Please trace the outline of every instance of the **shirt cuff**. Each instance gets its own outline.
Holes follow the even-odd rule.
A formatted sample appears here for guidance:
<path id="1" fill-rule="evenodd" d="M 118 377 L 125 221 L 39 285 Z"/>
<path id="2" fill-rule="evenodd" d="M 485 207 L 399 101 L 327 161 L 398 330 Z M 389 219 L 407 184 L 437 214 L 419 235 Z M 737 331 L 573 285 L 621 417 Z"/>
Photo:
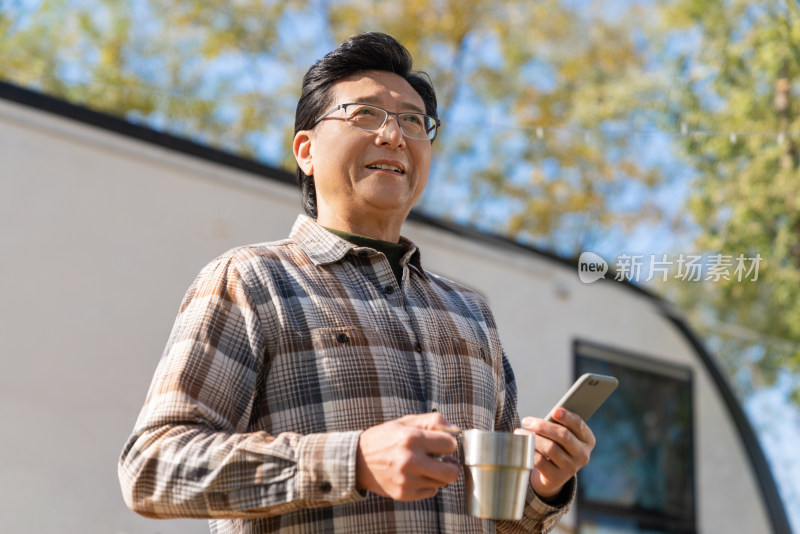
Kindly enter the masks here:
<path id="1" fill-rule="evenodd" d="M 523 524 L 528 523 L 532 526 L 534 524 L 538 525 L 542 532 L 548 532 L 556 526 L 564 514 L 568 512 L 576 493 L 577 485 L 576 477 L 572 477 L 565 485 L 555 499 L 551 500 L 549 503 L 542 500 L 535 492 L 529 483 L 526 499 L 526 506 L 524 510 L 522 520 Z"/>
<path id="2" fill-rule="evenodd" d="M 555 508 L 561 508 L 570 504 L 571 501 L 575 494 L 576 488 L 575 481 L 576 477 L 573 477 L 564 485 L 559 493 L 552 497 L 545 499 L 534 494 L 538 500 L 542 501 L 543 503 Z M 528 488 L 532 491 L 532 488 Z"/>
<path id="3" fill-rule="evenodd" d="M 362 500 L 366 497 L 358 491 L 356 485 L 356 463 L 358 444 L 361 431 L 351 432 L 336 432 L 305 435 L 300 441 L 297 453 L 298 483 L 298 494 L 301 499 L 314 502 L 318 501 L 333 504 Z"/>

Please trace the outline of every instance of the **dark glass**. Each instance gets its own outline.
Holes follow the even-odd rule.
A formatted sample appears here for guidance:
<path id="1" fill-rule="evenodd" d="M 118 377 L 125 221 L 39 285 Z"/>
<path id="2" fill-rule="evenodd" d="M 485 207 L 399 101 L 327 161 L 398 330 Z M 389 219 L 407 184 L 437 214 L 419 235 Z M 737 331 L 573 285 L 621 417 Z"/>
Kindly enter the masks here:
<path id="1" fill-rule="evenodd" d="M 688 370 L 682 369 L 663 374 L 638 364 L 631 358 L 631 365 L 625 365 L 624 358 L 604 359 L 584 355 L 576 354 L 576 376 L 588 372 L 616 376 L 619 380 L 619 387 L 588 422 L 598 441 L 590 462 L 580 473 L 578 505 L 580 532 L 609 534 L 687 532 L 694 532 L 694 474 L 692 396 L 691 376 Z M 657 525 L 671 525 L 667 529 Z"/>

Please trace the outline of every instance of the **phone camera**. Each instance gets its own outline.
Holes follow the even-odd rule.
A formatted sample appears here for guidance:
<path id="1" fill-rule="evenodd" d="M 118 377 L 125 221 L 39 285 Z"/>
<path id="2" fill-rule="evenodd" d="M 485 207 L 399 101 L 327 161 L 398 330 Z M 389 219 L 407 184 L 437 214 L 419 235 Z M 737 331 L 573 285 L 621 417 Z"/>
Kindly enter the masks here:
<path id="1" fill-rule="evenodd" d="M 598 384 L 598 380 L 594 379 L 592 379 L 588 381 L 588 384 L 591 386 L 596 386 Z"/>

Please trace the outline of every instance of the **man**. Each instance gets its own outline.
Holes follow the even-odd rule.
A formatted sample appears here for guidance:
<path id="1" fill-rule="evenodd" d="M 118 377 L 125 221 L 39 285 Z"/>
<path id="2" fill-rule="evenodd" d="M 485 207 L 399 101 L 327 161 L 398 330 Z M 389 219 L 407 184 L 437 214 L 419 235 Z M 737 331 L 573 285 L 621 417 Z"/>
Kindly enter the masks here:
<path id="1" fill-rule="evenodd" d="M 557 424 L 528 417 L 520 428 L 513 373 L 504 355 L 490 310 L 475 292 L 423 270 L 418 249 L 399 234 L 401 226 L 426 185 L 437 123 L 435 94 L 426 77 L 411 72 L 411 59 L 406 49 L 386 34 L 370 33 L 353 37 L 314 65 L 305 76 L 297 111 L 293 146 L 306 213 L 299 217 L 288 240 L 236 248 L 207 265 L 187 292 L 136 426 L 120 458 L 119 475 L 127 505 L 147 517 L 211 517 L 211 532 L 238 533 L 293 532 L 546 532 L 556 524 L 574 495 L 576 471 L 586 463 L 595 440 L 586 424 L 569 411 L 556 414 Z M 536 433 L 537 455 L 522 521 L 486 521 L 467 515 L 458 439 L 460 430 L 473 428 Z"/>

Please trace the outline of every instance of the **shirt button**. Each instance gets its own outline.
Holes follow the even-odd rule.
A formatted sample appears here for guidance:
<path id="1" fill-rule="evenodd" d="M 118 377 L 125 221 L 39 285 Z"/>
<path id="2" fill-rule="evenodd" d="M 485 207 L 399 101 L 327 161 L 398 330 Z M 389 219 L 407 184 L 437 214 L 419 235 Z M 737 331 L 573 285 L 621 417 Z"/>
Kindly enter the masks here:
<path id="1" fill-rule="evenodd" d="M 369 252 L 365 250 L 362 250 L 358 252 L 358 255 L 361 257 L 365 257 L 369 255 Z"/>
<path id="2" fill-rule="evenodd" d="M 341 332 L 337 334 L 336 339 L 338 342 L 343 343 L 347 342 L 349 338 L 347 334 L 342 332 Z"/>
<path id="3" fill-rule="evenodd" d="M 324 493 L 327 493 L 331 491 L 332 487 L 331 483 L 328 481 L 324 481 L 319 485 L 319 490 Z"/>
<path id="4" fill-rule="evenodd" d="M 439 411 L 435 408 L 434 408 L 430 411 L 433 413 L 435 413 Z"/>
<path id="5" fill-rule="evenodd" d="M 416 352 L 421 353 L 422 351 L 422 347 L 420 343 L 418 342 L 416 342 L 414 346 L 415 353 Z"/>
<path id="6" fill-rule="evenodd" d="M 486 358 L 486 354 L 484 349 L 482 348 L 480 348 L 480 355 L 481 357 L 485 362 Z"/>
<path id="7" fill-rule="evenodd" d="M 384 292 L 388 295 L 390 295 L 394 293 L 394 288 L 392 285 L 388 285 L 384 288 Z"/>

